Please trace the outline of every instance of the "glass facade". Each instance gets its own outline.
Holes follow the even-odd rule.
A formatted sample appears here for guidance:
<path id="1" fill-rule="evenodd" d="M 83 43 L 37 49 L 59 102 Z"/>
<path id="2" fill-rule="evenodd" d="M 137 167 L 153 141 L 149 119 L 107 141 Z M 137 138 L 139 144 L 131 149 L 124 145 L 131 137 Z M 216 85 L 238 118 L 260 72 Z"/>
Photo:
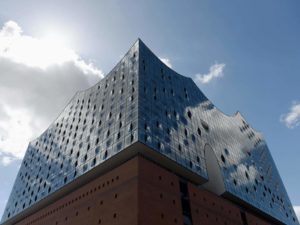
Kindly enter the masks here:
<path id="1" fill-rule="evenodd" d="M 123 58 L 106 77 L 92 87 L 75 95 L 60 115 L 40 137 L 30 143 L 24 158 L 2 218 L 2 223 L 11 218 L 85 173 L 136 142 L 141 142 L 155 151 L 165 156 L 205 179 L 209 179 L 206 167 L 204 147 L 208 143 L 213 149 L 223 176 L 225 192 L 237 198 L 259 210 L 286 224 L 299 224 L 297 220 L 290 201 L 272 158 L 262 135 L 253 129 L 239 113 L 232 116 L 228 116 L 221 112 L 208 100 L 191 79 L 178 74 L 162 63 L 139 39 Z"/>

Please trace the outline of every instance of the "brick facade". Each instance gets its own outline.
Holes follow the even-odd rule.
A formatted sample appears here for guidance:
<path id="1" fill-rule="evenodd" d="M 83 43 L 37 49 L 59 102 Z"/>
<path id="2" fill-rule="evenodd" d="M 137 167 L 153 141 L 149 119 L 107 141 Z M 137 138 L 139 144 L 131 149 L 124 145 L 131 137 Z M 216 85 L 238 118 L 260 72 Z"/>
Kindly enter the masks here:
<path id="1" fill-rule="evenodd" d="M 181 178 L 173 173 L 140 156 L 137 156 L 132 159 L 103 175 L 97 178 L 65 196 L 59 200 L 39 210 L 30 216 L 17 223 L 17 225 L 95 225 L 99 224 L 106 225 L 155 225 L 165 225 L 188 224 L 183 212 L 185 207 L 182 202 L 182 194 L 180 188 Z M 244 225 L 241 215 L 241 209 L 232 203 L 202 188 L 197 187 L 193 184 L 187 182 L 188 199 L 190 206 L 192 224 L 211 225 L 215 224 L 230 225 Z M 271 224 L 247 212 L 245 212 L 248 225 L 269 225 Z"/>

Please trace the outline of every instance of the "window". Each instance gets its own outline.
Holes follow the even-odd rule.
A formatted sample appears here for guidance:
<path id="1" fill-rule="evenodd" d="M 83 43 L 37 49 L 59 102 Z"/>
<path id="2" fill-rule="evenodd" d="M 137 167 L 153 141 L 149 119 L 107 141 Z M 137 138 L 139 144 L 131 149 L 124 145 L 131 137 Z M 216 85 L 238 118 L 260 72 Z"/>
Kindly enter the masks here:
<path id="1" fill-rule="evenodd" d="M 97 159 L 95 157 L 92 162 L 92 166 L 95 166 L 96 164 Z"/>
<path id="2" fill-rule="evenodd" d="M 201 124 L 202 126 L 205 130 L 206 131 L 208 132 L 209 131 L 209 127 L 207 123 L 205 121 L 201 120 Z"/>
<path id="3" fill-rule="evenodd" d="M 106 159 L 108 155 L 107 149 L 104 154 L 104 159 Z"/>
<path id="4" fill-rule="evenodd" d="M 201 136 L 201 129 L 199 127 L 197 130 L 198 135 Z"/>
<path id="5" fill-rule="evenodd" d="M 192 114 L 189 110 L 187 113 L 187 114 L 190 120 L 192 118 Z"/>
<path id="6" fill-rule="evenodd" d="M 221 158 L 222 161 L 225 165 L 226 161 L 224 155 L 222 153 Z"/>
<path id="7" fill-rule="evenodd" d="M 245 175 L 248 180 L 249 180 L 249 176 L 247 172 L 248 171 L 245 171 Z"/>
<path id="8" fill-rule="evenodd" d="M 225 148 L 224 151 L 227 156 L 229 155 L 229 152 L 227 148 Z"/>
<path id="9" fill-rule="evenodd" d="M 132 131 L 133 129 L 133 124 L 131 123 L 129 127 L 129 131 Z"/>
<path id="10" fill-rule="evenodd" d="M 182 148 L 180 144 L 178 145 L 178 149 L 181 153 L 182 149 Z"/>

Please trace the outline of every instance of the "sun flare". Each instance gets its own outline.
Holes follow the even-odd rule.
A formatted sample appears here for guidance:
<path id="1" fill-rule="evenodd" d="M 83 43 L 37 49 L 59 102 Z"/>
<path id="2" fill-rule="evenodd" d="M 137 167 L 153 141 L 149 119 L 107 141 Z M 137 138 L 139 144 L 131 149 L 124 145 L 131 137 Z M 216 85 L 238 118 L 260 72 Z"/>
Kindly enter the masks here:
<path id="1" fill-rule="evenodd" d="M 20 27 L 14 21 L 8 21 L 5 25 L 0 32 L 0 55 L 14 60 L 15 62 L 22 63 L 28 66 L 42 68 L 40 69 L 45 69 L 52 65 L 59 65 L 66 62 L 71 61 L 77 60 L 78 56 L 75 51 L 67 47 L 67 38 L 53 34 L 49 34 L 42 38 L 34 38 L 30 36 L 23 35 Z"/>

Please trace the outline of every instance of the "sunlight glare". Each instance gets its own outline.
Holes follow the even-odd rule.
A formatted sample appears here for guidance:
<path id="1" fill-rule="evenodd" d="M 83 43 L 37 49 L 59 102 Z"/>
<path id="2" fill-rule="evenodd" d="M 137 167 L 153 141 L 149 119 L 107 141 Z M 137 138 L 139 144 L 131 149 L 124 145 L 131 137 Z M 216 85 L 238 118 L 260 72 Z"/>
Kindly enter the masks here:
<path id="1" fill-rule="evenodd" d="M 66 62 L 78 60 L 78 56 L 74 50 L 69 47 L 67 47 L 69 42 L 66 37 L 55 35 L 58 32 L 50 32 L 42 38 L 36 38 L 26 35 L 22 35 L 22 30 L 16 23 L 12 22 L 7 23 L 1 31 L 0 29 L 0 55 L 13 60 L 16 62 L 24 64 L 28 66 L 44 69 L 54 65 L 60 65 Z"/>

